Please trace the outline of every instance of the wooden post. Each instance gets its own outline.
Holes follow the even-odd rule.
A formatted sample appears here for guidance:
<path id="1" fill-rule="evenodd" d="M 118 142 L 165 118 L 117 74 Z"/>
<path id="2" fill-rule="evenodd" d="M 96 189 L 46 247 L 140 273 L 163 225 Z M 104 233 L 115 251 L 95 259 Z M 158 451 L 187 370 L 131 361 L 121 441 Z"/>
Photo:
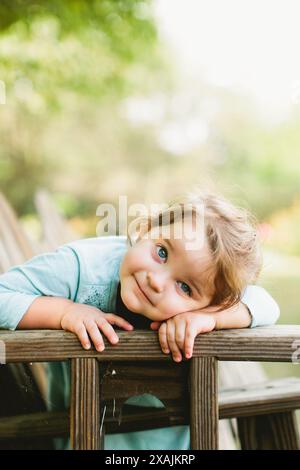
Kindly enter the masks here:
<path id="1" fill-rule="evenodd" d="M 299 450 L 300 446 L 298 427 L 295 412 L 292 411 L 288 412 L 276 413 L 257 416 L 251 416 L 242 418 L 238 418 L 238 428 L 242 451 L 243 450 Z"/>
<path id="2" fill-rule="evenodd" d="M 93 358 L 76 358 L 72 359 L 71 378 L 71 406 L 70 427 L 71 448 L 75 450 L 97 450 L 101 447 L 100 424 L 100 396 L 99 373 L 99 362 Z"/>
<path id="3" fill-rule="evenodd" d="M 191 449 L 196 450 L 214 450 L 218 449 L 218 374 L 218 360 L 213 357 L 195 357 L 191 359 L 190 370 L 190 421 L 191 443 Z"/>

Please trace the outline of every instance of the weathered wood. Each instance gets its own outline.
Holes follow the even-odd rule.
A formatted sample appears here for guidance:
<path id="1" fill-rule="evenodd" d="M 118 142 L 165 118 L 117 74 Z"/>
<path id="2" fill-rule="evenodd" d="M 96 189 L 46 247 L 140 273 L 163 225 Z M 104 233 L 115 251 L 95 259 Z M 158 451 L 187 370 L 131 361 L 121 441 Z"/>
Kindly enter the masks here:
<path id="1" fill-rule="evenodd" d="M 295 410 L 300 408 L 300 378 L 282 378 L 282 379 L 266 381 L 259 384 L 250 384 L 239 388 L 225 389 L 220 391 L 219 399 L 220 413 L 220 418 L 226 418 L 241 417 L 275 413 Z"/>
<path id="2" fill-rule="evenodd" d="M 8 364 L 0 366 L 0 422 L 3 416 L 7 418 L 22 414 L 42 412 L 46 411 L 46 407 L 33 376 L 31 367 L 27 364 Z M 29 434 L 22 436 L 18 441 L 11 439 L 0 442 L 0 449 L 32 449 L 33 445 L 33 441 L 28 439 Z M 35 440 L 35 445 L 37 449 L 41 449 L 45 448 L 52 449 L 52 443 L 50 439 L 46 437 L 41 438 Z"/>
<path id="3" fill-rule="evenodd" d="M 226 388 L 231 388 L 240 387 L 249 384 L 255 384 L 267 381 L 268 378 L 262 364 L 258 362 L 245 362 L 219 361 L 219 385 L 221 389 Z M 224 420 L 220 422 L 219 433 L 219 448 L 226 450 L 236 450 L 240 448 L 238 441 L 236 437 L 238 435 L 236 419 L 229 420 Z M 223 430 L 225 425 L 225 433 Z"/>
<path id="4" fill-rule="evenodd" d="M 171 362 L 154 361 L 150 363 L 131 363 L 115 361 L 107 364 L 101 362 L 102 392 L 102 400 L 108 400 L 114 398 L 123 401 L 130 397 L 140 395 L 147 393 L 154 395 L 163 401 L 166 399 L 178 399 L 187 394 L 187 387 L 189 363 L 185 362 L 178 364 Z"/>
<path id="5" fill-rule="evenodd" d="M 89 358 L 85 359 L 81 358 L 72 359 L 71 374 L 72 378 L 71 397 L 71 413 L 70 428 L 71 448 L 78 450 L 95 450 L 100 449 L 100 397 L 99 374 L 99 365 L 96 359 Z"/>
<path id="6" fill-rule="evenodd" d="M 59 246 L 74 240 L 80 238 L 71 228 L 67 221 L 57 208 L 49 192 L 44 188 L 37 191 L 35 195 L 35 203 L 42 227 L 44 239 L 48 249 L 54 249 Z"/>
<path id="7" fill-rule="evenodd" d="M 295 412 L 287 412 L 283 413 L 279 413 L 259 416 L 251 416 L 238 419 L 238 424 L 239 434 L 242 450 L 299 450 L 300 448 L 299 434 L 296 419 Z"/>
<path id="8" fill-rule="evenodd" d="M 5 198 L 0 192 L 0 274 L 4 272 L 16 264 L 20 264 L 33 256 L 37 253 L 19 221 L 13 209 Z M 46 380 L 45 365 L 36 363 L 32 365 L 32 372 L 43 397 L 46 398 Z"/>
<path id="9" fill-rule="evenodd" d="M 190 431 L 191 449 L 204 450 L 211 450 L 218 449 L 218 375 L 217 370 L 218 360 L 212 357 L 200 358 L 199 357 L 191 359 L 190 370 Z"/>
<path id="10" fill-rule="evenodd" d="M 243 386 L 249 384 L 261 383 L 268 380 L 267 375 L 261 363 L 257 362 L 241 361 L 243 362 L 222 361 L 219 365 L 219 383 L 221 388 L 233 388 Z"/>
<path id="11" fill-rule="evenodd" d="M 219 390 L 219 420 L 230 417 L 245 417 L 250 416 L 256 419 L 246 420 L 239 420 L 241 437 L 243 445 L 249 448 L 257 445 L 258 439 L 262 446 L 270 446 L 266 437 L 264 439 L 262 434 L 266 435 L 261 424 L 265 419 L 272 420 L 272 441 L 277 434 L 279 436 L 277 446 L 281 448 L 288 445 L 284 440 L 285 434 L 289 440 L 290 445 L 295 442 L 296 422 L 290 420 L 290 412 L 300 408 L 300 379 L 283 379 L 266 382 L 254 387 L 251 384 L 240 389 Z M 127 395 L 127 390 L 117 389 L 116 384 L 109 388 L 109 377 L 108 374 L 102 387 L 103 392 L 102 397 L 106 410 L 104 423 L 108 433 L 129 432 L 162 427 L 189 424 L 189 418 L 188 401 L 186 396 L 163 400 L 166 408 L 141 407 L 123 404 L 123 400 Z M 28 436 L 35 437 L 48 436 L 56 437 L 69 435 L 69 412 L 45 412 L 9 417 L 0 418 L 0 440 L 6 438 L 22 438 Z M 121 396 L 122 411 L 115 403 Z M 144 392 L 151 392 L 151 388 L 144 387 Z M 263 421 L 260 418 L 259 413 L 264 413 Z M 149 368 L 145 366 L 144 376 Z M 287 424 L 282 427 L 282 421 Z M 288 433 L 285 429 L 289 425 Z M 145 385 L 151 386 L 148 381 Z M 274 426 L 278 427 L 275 433 Z M 132 376 L 131 379 L 138 380 Z M 162 370 L 163 375 L 166 370 Z M 113 382 L 114 374 L 111 378 Z M 165 395 L 164 391 L 161 395 Z"/>
<path id="12" fill-rule="evenodd" d="M 1 217 L 0 232 L 0 236 L 7 255 L 10 260 L 11 265 L 21 263 L 33 256 L 33 247 L 28 237 L 20 224 L 14 211 L 4 197 L 0 192 L 0 213 Z"/>
<path id="13" fill-rule="evenodd" d="M 158 340 L 157 333 L 153 331 L 137 330 L 130 332 L 118 331 L 120 340 L 117 346 L 113 346 L 104 339 L 106 346 L 105 350 L 100 353 L 93 348 L 87 351 L 83 349 L 77 337 L 73 334 L 65 331 L 41 330 L 23 330 L 13 331 L 1 330 L 0 335 L 0 340 L 4 341 L 6 346 L 6 362 L 27 362 L 58 361 L 70 358 L 85 358 L 92 357 L 102 361 L 116 360 L 121 361 L 128 361 L 132 359 L 136 362 L 141 361 L 172 361 L 171 357 L 162 353 Z M 267 327 L 259 327 L 252 329 L 222 330 L 200 335 L 195 339 L 194 357 L 215 357 L 219 360 L 235 360 L 242 361 L 246 360 L 259 361 L 292 362 L 294 358 L 293 354 L 298 346 L 296 340 L 300 342 L 300 325 L 276 325 Z"/>
<path id="14" fill-rule="evenodd" d="M 0 441 L 4 439 L 19 439 L 21 438 L 28 439 L 44 437 L 60 437 L 69 435 L 70 421 L 69 412 L 65 411 L 55 412 L 44 411 L 46 412 L 42 412 L 5 417 L 0 417 Z"/>

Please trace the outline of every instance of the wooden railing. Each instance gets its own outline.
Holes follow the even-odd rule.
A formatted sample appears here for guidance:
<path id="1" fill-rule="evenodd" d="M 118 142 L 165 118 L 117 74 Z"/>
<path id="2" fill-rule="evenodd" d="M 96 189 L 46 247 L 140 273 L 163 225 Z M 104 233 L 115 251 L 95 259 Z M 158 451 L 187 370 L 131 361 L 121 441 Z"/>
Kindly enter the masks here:
<path id="1" fill-rule="evenodd" d="M 241 329 L 217 331 L 197 336 L 192 359 L 176 365 L 169 356 L 162 354 L 156 332 L 148 331 L 118 332 L 120 340 L 116 346 L 112 346 L 106 341 L 105 350 L 100 353 L 93 349 L 87 351 L 82 348 L 76 336 L 65 331 L 39 330 L 0 331 L 0 340 L 5 347 L 5 362 L 41 362 L 71 360 L 72 368 L 70 424 L 71 446 L 75 449 L 100 449 L 102 445 L 101 427 L 102 393 L 103 378 L 98 364 L 125 364 L 142 367 L 146 370 L 154 363 L 160 363 L 163 369 L 169 366 L 178 370 L 183 366 L 188 367 L 189 389 L 189 418 L 191 433 L 191 449 L 218 449 L 219 402 L 218 397 L 218 361 L 249 361 L 300 362 L 300 326 L 288 325 L 278 325 L 270 327 L 261 327 L 253 329 Z M 298 400 L 294 408 L 300 405 Z"/>

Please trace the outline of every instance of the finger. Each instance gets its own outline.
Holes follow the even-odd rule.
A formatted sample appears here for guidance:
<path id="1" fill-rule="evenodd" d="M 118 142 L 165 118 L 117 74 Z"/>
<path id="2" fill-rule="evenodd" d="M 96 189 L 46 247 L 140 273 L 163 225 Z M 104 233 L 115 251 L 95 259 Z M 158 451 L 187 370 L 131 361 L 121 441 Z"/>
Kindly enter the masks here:
<path id="1" fill-rule="evenodd" d="M 168 321 L 167 324 L 167 340 L 173 359 L 175 362 L 179 362 L 182 360 L 182 356 L 175 339 L 175 325 L 173 321 Z"/>
<path id="2" fill-rule="evenodd" d="M 84 324 L 81 323 L 81 324 L 76 327 L 75 326 L 74 333 L 76 334 L 80 341 L 82 345 L 85 349 L 90 349 L 91 345 L 86 329 L 84 325 Z"/>
<path id="3" fill-rule="evenodd" d="M 169 354 L 170 352 L 168 345 L 167 338 L 167 327 L 165 322 L 161 324 L 158 334 L 159 334 L 159 340 L 161 347 L 162 351 L 166 354 Z"/>
<path id="4" fill-rule="evenodd" d="M 194 345 L 194 341 L 197 334 L 198 333 L 194 330 L 193 330 L 191 326 L 187 326 L 185 336 L 185 346 L 184 344 L 185 357 L 188 359 L 192 357 Z"/>
<path id="5" fill-rule="evenodd" d="M 133 330 L 134 327 L 128 322 L 123 318 L 117 315 L 113 314 L 107 314 L 106 316 L 105 314 L 105 319 L 111 324 L 116 325 L 126 330 Z"/>
<path id="6" fill-rule="evenodd" d="M 101 334 L 98 327 L 97 323 L 94 321 L 90 321 L 85 323 L 86 328 L 90 338 L 96 349 L 96 350 L 100 352 L 104 350 L 104 342 Z"/>
<path id="7" fill-rule="evenodd" d="M 162 323 L 163 322 L 156 321 L 154 323 L 153 321 L 150 325 L 151 329 L 154 330 L 158 330 L 160 326 Z"/>
<path id="8" fill-rule="evenodd" d="M 183 353 L 184 351 L 185 341 L 186 323 L 181 321 L 182 322 L 177 323 L 177 325 L 175 321 L 175 340 L 177 345 Z"/>
<path id="9" fill-rule="evenodd" d="M 96 320 L 97 324 L 99 328 L 106 337 L 110 342 L 111 344 L 115 344 L 118 343 L 119 339 L 119 338 L 115 331 L 111 325 L 106 319 L 107 318 L 101 318 Z"/>

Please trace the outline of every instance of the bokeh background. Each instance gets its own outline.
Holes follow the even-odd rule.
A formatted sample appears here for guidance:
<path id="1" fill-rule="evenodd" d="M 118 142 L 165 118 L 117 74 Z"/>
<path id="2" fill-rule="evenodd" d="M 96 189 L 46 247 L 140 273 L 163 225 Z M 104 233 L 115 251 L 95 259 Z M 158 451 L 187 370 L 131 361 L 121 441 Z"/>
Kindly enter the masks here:
<path id="1" fill-rule="evenodd" d="M 33 197 L 38 189 L 45 188 L 51 193 L 56 205 L 78 236 L 95 236 L 97 223 L 96 208 L 102 202 L 117 204 L 119 195 L 127 195 L 129 203 L 162 203 L 195 184 L 218 188 L 236 203 L 250 209 L 259 220 L 265 256 L 265 264 L 259 283 L 270 291 L 281 306 L 280 323 L 298 323 L 300 310 L 300 94 L 299 27 L 300 5 L 298 0 L 126 0 L 50 0 L 0 0 L 0 189 L 15 209 L 31 238 L 39 240 L 41 231 Z M 300 375 L 299 365 L 266 364 L 270 376 Z"/>

